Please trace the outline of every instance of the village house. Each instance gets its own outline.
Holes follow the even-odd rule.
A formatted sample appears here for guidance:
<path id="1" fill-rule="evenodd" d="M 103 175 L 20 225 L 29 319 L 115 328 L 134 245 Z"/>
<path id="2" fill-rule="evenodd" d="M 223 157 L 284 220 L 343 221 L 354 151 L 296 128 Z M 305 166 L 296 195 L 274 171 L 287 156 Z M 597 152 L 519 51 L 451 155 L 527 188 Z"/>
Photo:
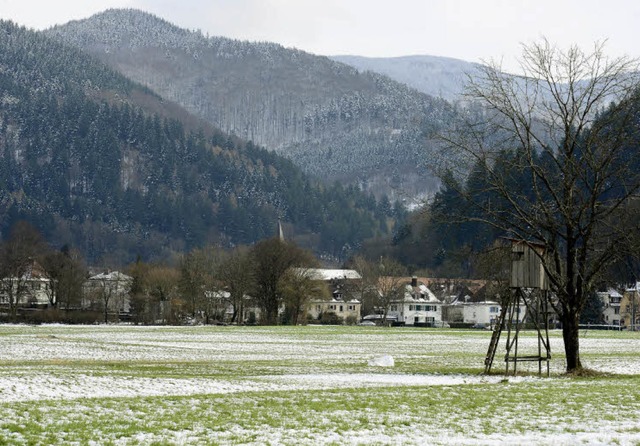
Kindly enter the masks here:
<path id="1" fill-rule="evenodd" d="M 622 317 L 621 312 L 621 305 L 623 297 L 617 290 L 611 288 L 606 291 L 596 293 L 602 303 L 602 320 L 606 325 L 621 326 L 621 321 Z"/>
<path id="2" fill-rule="evenodd" d="M 311 321 L 322 319 L 323 314 L 332 313 L 338 317 L 345 321 L 350 320 L 356 322 L 360 316 L 361 302 L 355 299 L 349 300 L 339 297 L 335 297 L 328 301 L 314 300 L 310 301 L 307 314 Z"/>
<path id="3" fill-rule="evenodd" d="M 225 290 L 220 290 L 212 292 L 205 292 L 206 297 L 211 300 L 214 308 L 222 308 L 223 313 L 222 318 L 219 322 L 227 323 L 248 324 L 255 324 L 261 315 L 261 309 L 256 306 L 252 297 L 246 294 L 242 297 L 242 303 L 239 308 L 234 308 L 231 299 L 231 293 Z M 281 307 L 279 314 L 283 309 Z M 236 313 L 234 319 L 234 313 Z"/>
<path id="4" fill-rule="evenodd" d="M 44 270 L 37 262 L 33 262 L 27 269 L 21 277 L 7 277 L 0 280 L 0 306 L 10 306 L 10 299 L 16 299 L 15 303 L 18 307 L 39 308 L 46 308 L 51 305 L 55 305 L 55 296 L 52 290 L 51 281 L 47 276 Z"/>
<path id="5" fill-rule="evenodd" d="M 120 316 L 129 314 L 131 309 L 131 299 L 129 293 L 131 289 L 133 278 L 125 274 L 118 271 L 108 271 L 88 277 L 83 286 L 83 295 L 81 306 L 84 309 L 88 309 L 102 311 Z"/>
<path id="6" fill-rule="evenodd" d="M 496 323 L 501 313 L 500 292 L 505 290 L 499 288 L 497 283 L 490 282 L 486 282 L 480 287 L 473 292 L 467 287 L 458 288 L 458 293 L 450 297 L 447 301 L 444 311 L 443 319 L 450 324 L 459 324 L 460 326 L 493 327 Z"/>
<path id="7" fill-rule="evenodd" d="M 344 321 L 356 321 L 360 318 L 361 308 L 361 298 L 357 289 L 356 283 L 362 279 L 360 275 L 357 271 L 350 269 L 330 269 L 312 268 L 305 271 L 312 280 L 325 282 L 329 288 L 332 296 L 331 300 L 311 300 L 308 304 L 307 311 L 308 319 L 312 321 L 321 319 L 323 315 L 330 314 L 334 314 Z"/>
<path id="8" fill-rule="evenodd" d="M 632 330 L 637 330 L 640 325 L 640 282 L 637 282 L 625 289 L 620 304 L 620 325 Z"/>
<path id="9" fill-rule="evenodd" d="M 404 285 L 401 298 L 391 302 L 387 315 L 387 319 L 403 325 L 412 326 L 442 326 L 443 322 L 442 315 L 443 302 L 437 298 L 431 290 L 423 283 L 418 281 L 417 277 L 412 277 L 411 282 Z"/>
<path id="10" fill-rule="evenodd" d="M 446 321 L 450 324 L 460 324 L 493 327 L 496 323 L 501 311 L 501 306 L 496 300 L 477 300 L 466 294 L 461 300 L 457 298 L 446 307 Z"/>

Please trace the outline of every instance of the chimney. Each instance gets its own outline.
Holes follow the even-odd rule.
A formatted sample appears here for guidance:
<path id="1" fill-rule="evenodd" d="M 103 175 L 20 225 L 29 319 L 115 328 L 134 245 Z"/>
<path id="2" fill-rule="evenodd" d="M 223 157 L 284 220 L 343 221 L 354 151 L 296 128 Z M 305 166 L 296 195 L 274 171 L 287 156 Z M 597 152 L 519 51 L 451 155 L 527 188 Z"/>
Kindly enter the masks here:
<path id="1" fill-rule="evenodd" d="M 413 276 L 411 280 L 411 286 L 415 288 L 416 287 L 418 286 L 418 281 L 416 276 Z"/>

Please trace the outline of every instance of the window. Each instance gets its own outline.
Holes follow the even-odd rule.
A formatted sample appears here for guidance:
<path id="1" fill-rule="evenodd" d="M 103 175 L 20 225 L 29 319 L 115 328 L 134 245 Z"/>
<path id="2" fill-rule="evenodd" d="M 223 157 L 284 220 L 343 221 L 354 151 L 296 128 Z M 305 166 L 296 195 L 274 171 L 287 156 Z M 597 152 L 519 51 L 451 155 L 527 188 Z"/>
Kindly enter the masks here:
<path id="1" fill-rule="evenodd" d="M 397 305 L 391 305 L 391 311 L 397 311 Z"/>
<path id="2" fill-rule="evenodd" d="M 420 311 L 422 310 L 422 306 L 420 305 L 416 305 L 415 307 L 416 311 Z"/>
<path id="3" fill-rule="evenodd" d="M 414 305 L 409 305 L 409 311 L 414 311 Z"/>
<path id="4" fill-rule="evenodd" d="M 524 261 L 524 251 L 512 251 L 511 254 L 511 259 L 514 261 Z"/>
<path id="5" fill-rule="evenodd" d="M 492 308 L 491 306 L 489 310 L 490 312 L 491 313 L 498 313 L 499 311 L 499 307 L 492 306 Z"/>
<path id="6" fill-rule="evenodd" d="M 343 312 L 343 305 L 340 305 L 339 308 L 339 312 Z"/>
<path id="7" fill-rule="evenodd" d="M 614 307 L 614 314 L 620 314 L 620 308 L 618 307 Z"/>

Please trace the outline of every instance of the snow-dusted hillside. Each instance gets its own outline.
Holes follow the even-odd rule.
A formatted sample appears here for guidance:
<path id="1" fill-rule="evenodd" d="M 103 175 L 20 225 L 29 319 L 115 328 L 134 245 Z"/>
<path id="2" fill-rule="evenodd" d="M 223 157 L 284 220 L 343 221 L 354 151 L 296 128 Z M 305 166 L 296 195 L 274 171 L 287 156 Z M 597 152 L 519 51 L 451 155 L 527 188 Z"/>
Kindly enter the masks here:
<path id="1" fill-rule="evenodd" d="M 388 58 L 372 58 L 357 56 L 347 55 L 343 56 L 331 56 L 333 60 L 350 65 L 361 71 L 370 71 L 388 76 L 396 81 L 401 82 L 426 94 L 454 102 L 460 99 L 468 75 L 473 76 L 478 68 L 477 64 L 457 59 L 424 55 L 407 56 Z"/>
<path id="2" fill-rule="evenodd" d="M 218 37 L 211 38 L 178 28 L 152 15 L 134 10 L 110 10 L 92 17 L 48 30 L 47 34 L 91 52 L 129 77 L 147 86 L 161 95 L 182 105 L 219 128 L 255 142 L 288 157 L 307 171 L 329 181 L 338 180 L 378 192 L 389 192 L 392 198 L 412 197 L 434 188 L 436 183 L 428 168 L 434 156 L 429 135 L 450 119 L 453 110 L 446 101 L 427 95 L 384 76 L 372 72 L 362 73 L 347 65 L 322 57 L 270 43 L 249 43 Z"/>

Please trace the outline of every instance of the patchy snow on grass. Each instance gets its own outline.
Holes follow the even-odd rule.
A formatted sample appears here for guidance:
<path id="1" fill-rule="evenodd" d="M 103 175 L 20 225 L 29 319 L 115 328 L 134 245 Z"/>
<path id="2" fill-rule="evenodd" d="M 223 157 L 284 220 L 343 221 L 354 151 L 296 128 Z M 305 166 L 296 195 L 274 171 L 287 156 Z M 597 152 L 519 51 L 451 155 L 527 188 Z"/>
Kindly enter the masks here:
<path id="1" fill-rule="evenodd" d="M 551 332 L 553 377 L 481 375 L 490 333 L 482 331 L 383 329 L 376 327 L 151 327 L 113 326 L 71 327 L 58 325 L 37 327 L 0 325 L 0 444 L 215 444 L 417 444 L 467 445 L 488 444 L 609 444 L 632 445 L 640 442 L 640 333 L 581 332 L 582 363 L 591 369 L 619 375 L 611 378 L 573 379 L 561 376 L 564 366 L 561 333 Z M 525 331 L 518 342 L 521 354 L 537 350 L 537 339 Z M 393 368 L 369 366 L 370 359 L 392 354 Z M 537 363 L 518 364 L 518 370 L 537 373 Z M 494 371 L 504 367 L 499 350 L 494 363 Z"/>

